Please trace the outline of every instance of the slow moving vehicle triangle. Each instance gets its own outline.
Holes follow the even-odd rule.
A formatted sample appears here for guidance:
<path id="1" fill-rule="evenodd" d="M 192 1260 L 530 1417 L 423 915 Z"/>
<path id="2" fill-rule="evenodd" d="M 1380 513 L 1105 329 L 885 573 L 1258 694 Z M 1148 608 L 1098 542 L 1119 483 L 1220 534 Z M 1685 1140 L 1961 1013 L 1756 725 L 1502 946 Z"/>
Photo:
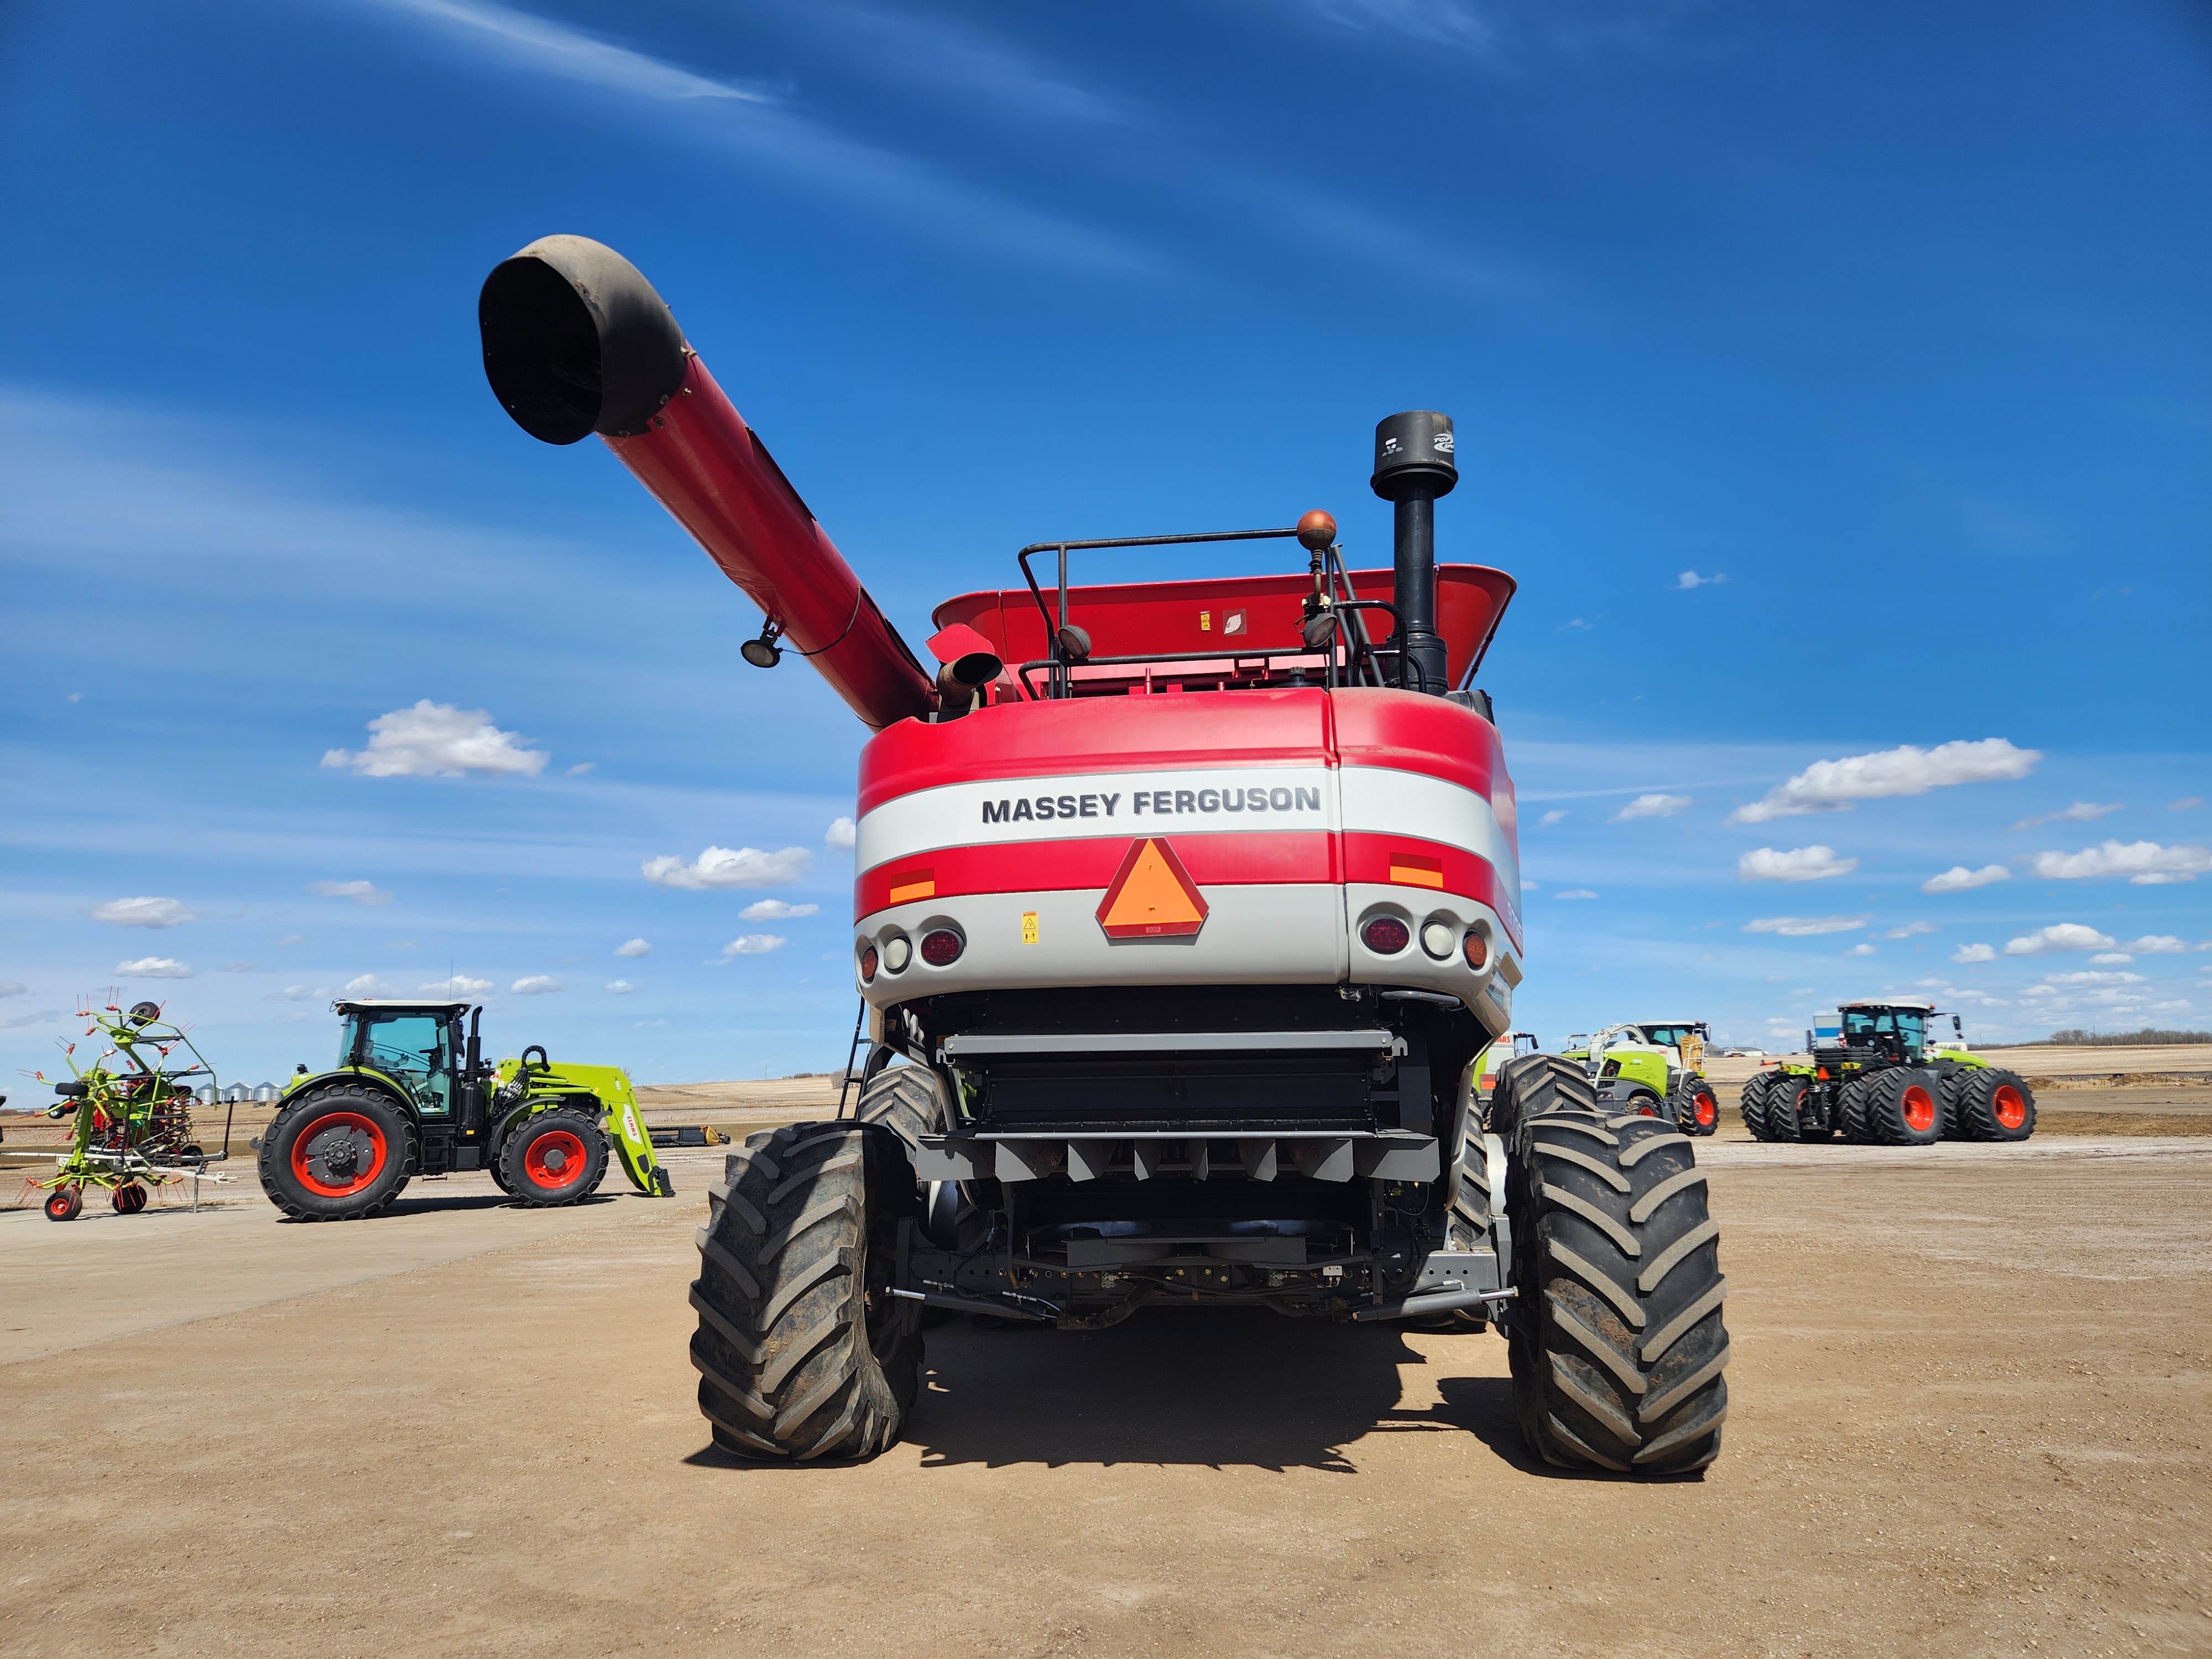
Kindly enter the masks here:
<path id="1" fill-rule="evenodd" d="M 1210 911 L 1208 904 L 1167 841 L 1146 837 L 1133 842 L 1096 915 L 1109 939 L 1188 936 L 1199 933 Z"/>

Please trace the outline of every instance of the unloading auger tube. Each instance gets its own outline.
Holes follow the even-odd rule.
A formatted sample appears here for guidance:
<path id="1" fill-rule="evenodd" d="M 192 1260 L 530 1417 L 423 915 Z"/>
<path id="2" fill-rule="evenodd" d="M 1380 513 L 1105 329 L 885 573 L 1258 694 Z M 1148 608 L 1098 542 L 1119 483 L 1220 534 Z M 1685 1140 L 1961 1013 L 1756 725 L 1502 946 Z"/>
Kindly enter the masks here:
<path id="1" fill-rule="evenodd" d="M 897 1440 L 917 1402 L 925 1323 L 957 1316 L 1098 1331 L 1151 1304 L 1262 1307 L 1292 1316 L 1505 1335 L 1522 1436 L 1548 1462 L 1645 1474 L 1689 1474 L 1717 1456 L 1728 1401 L 1717 1233 L 1691 1139 L 1667 1122 L 1602 1106 L 1582 1067 L 1537 1053 L 1483 1072 L 1524 978 L 1516 793 L 1490 698 L 1473 681 L 1516 586 L 1503 569 L 1436 560 L 1434 506 L 1457 482 L 1451 422 L 1434 410 L 1393 414 L 1376 427 L 1370 486 L 1395 509 L 1389 568 L 1346 568 L 1331 513 L 1283 514 L 1273 528 L 1035 541 L 1017 556 L 1020 584 L 946 598 L 933 612 L 934 682 L 899 641 L 637 272 L 605 247 L 565 236 L 537 243 L 494 270 L 480 301 L 487 372 L 504 406 L 534 436 L 568 443 L 596 430 L 769 617 L 746 659 L 773 663 L 779 638 L 808 653 L 873 732 L 859 756 L 850 950 L 873 1046 L 851 1115 L 753 1133 L 709 1191 L 690 1351 L 715 1445 L 745 1458 L 867 1457 Z M 1306 567 L 1221 575 L 1188 562 L 1200 545 L 1297 539 Z M 1175 547 L 1173 578 L 1131 580 L 1112 563 Z"/>

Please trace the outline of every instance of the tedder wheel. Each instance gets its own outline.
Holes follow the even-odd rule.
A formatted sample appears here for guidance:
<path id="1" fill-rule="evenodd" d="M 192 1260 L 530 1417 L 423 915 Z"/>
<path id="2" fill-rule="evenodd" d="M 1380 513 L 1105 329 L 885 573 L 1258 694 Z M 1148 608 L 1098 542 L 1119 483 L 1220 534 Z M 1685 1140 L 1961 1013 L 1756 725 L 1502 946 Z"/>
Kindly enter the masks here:
<path id="1" fill-rule="evenodd" d="M 1675 1127 L 1686 1135 L 1709 1136 L 1714 1133 L 1718 1125 L 1719 1108 L 1717 1097 L 1710 1083 L 1700 1074 L 1690 1073 L 1679 1083 L 1669 1101 L 1669 1111 Z"/>
<path id="2" fill-rule="evenodd" d="M 893 1444 L 917 1395 L 923 1346 L 916 1304 L 890 1296 L 900 1221 L 918 1210 L 914 1170 L 902 1140 L 885 1124 L 813 1121 L 752 1135 L 727 1160 L 725 1178 L 708 1188 L 709 1221 L 697 1237 L 702 1261 L 690 1298 L 700 1318 L 690 1354 L 701 1376 L 697 1398 L 719 1449 L 747 1458 L 870 1457 Z"/>
<path id="3" fill-rule="evenodd" d="M 1968 1074 L 1968 1083 L 1959 1098 L 1956 1133 L 1968 1139 L 1988 1141 L 2023 1141 L 2034 1132 L 2036 1109 L 2033 1091 L 2017 1073 L 2000 1069 L 1978 1069 Z"/>
<path id="4" fill-rule="evenodd" d="M 1579 1072 L 1551 1056 L 1531 1055 L 1508 1064 L 1498 1089 L 1513 1096 L 1508 1206 L 1514 1227 L 1516 1300 L 1507 1305 L 1513 1401 L 1525 1440 L 1550 1464 L 1670 1475 L 1700 1470 L 1717 1455 L 1729 1400 L 1723 1372 L 1730 1352 L 1720 1311 L 1727 1291 L 1717 1261 L 1717 1224 L 1708 1216 L 1704 1174 L 1695 1168 L 1692 1141 L 1666 1121 L 1600 1109 Z"/>
<path id="5" fill-rule="evenodd" d="M 594 1114 L 565 1108 L 540 1112 L 526 1120 L 509 1134 L 498 1157 L 504 1186 L 521 1205 L 530 1207 L 551 1207 L 575 1204 L 596 1192 L 605 1175 L 610 1151 L 608 1136 Z"/>
<path id="6" fill-rule="evenodd" d="M 389 1206 L 406 1184 L 416 1158 L 416 1131 L 408 1113 L 387 1094 L 375 1088 L 343 1085 L 315 1092 L 283 1108 L 262 1139 L 257 1170 L 265 1193 L 283 1212 L 299 1220 L 349 1220 L 373 1216 Z"/>
<path id="7" fill-rule="evenodd" d="M 1846 1133 L 1851 1139 L 1877 1144 L 1920 1146 L 1932 1144 L 1941 1137 L 1942 1121 L 1940 1081 L 1932 1073 L 1901 1066 L 1862 1075 L 1847 1086 L 1843 1100 Z"/>
<path id="8" fill-rule="evenodd" d="M 119 1214 L 128 1215 L 141 1212 L 147 1207 L 149 1194 L 143 1186 L 135 1182 L 128 1182 L 112 1189 L 111 1199 L 112 1208 Z"/>
<path id="9" fill-rule="evenodd" d="M 48 1220 L 59 1222 L 73 1220 L 80 1214 L 82 1204 L 82 1189 L 79 1184 L 70 1184 L 54 1189 L 44 1202 L 44 1212 Z"/>

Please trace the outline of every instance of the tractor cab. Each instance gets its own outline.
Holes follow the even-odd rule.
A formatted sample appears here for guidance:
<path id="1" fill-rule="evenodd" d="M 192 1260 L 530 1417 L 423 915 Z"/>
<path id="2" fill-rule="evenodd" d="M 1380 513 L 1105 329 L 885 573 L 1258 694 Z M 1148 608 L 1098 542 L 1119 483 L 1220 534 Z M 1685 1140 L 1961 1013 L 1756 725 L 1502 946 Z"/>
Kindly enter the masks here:
<path id="1" fill-rule="evenodd" d="M 1934 1012 L 1933 1004 L 1856 1002 L 1841 1006 L 1843 1043 L 1847 1052 L 1863 1051 L 1868 1058 L 1904 1065 L 1919 1065 L 1926 1045 L 1927 1025 Z"/>
<path id="2" fill-rule="evenodd" d="M 476 1069 L 477 1051 L 465 1018 L 472 1006 L 465 1001 L 342 1001 L 334 1006 L 343 1020 L 335 1070 L 372 1070 L 397 1084 L 420 1113 L 431 1117 L 449 1119 L 456 1109 L 460 1079 Z"/>
<path id="3" fill-rule="evenodd" d="M 1705 1022 L 1664 1020 L 1639 1022 L 1638 1026 L 1647 1042 L 1659 1048 L 1675 1049 L 1679 1057 L 1678 1063 L 1682 1071 L 1700 1073 L 1710 1040 L 1710 1027 Z"/>

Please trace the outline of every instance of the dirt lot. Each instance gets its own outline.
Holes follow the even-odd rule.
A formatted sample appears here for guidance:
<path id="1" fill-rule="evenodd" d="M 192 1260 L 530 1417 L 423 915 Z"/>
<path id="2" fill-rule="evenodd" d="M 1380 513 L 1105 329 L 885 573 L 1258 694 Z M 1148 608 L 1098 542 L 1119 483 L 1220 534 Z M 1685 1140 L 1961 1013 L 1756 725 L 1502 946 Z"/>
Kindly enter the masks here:
<path id="1" fill-rule="evenodd" d="M 708 1450 L 684 1354 L 692 1232 L 715 1154 L 678 1155 L 675 1201 L 620 1195 L 568 1212 L 515 1212 L 474 1176 L 416 1185 L 391 1217 L 341 1227 L 288 1226 L 257 1202 L 52 1225 L 29 1210 L 0 1215 L 9 1462 L 0 1611 L 11 1654 L 2061 1654 L 2212 1651 L 2212 1569 L 2206 1554 L 2212 1141 L 2083 1137 L 1917 1151 L 1766 1146 L 1728 1136 L 1705 1147 L 1731 1285 L 1733 1409 L 1723 1458 L 1703 1480 L 1641 1486 L 1533 1468 L 1516 1442 L 1498 1340 L 1159 1310 L 1095 1335 L 948 1327 L 930 1335 L 932 1379 L 908 1441 L 871 1465 L 795 1469 L 738 1465 Z"/>

